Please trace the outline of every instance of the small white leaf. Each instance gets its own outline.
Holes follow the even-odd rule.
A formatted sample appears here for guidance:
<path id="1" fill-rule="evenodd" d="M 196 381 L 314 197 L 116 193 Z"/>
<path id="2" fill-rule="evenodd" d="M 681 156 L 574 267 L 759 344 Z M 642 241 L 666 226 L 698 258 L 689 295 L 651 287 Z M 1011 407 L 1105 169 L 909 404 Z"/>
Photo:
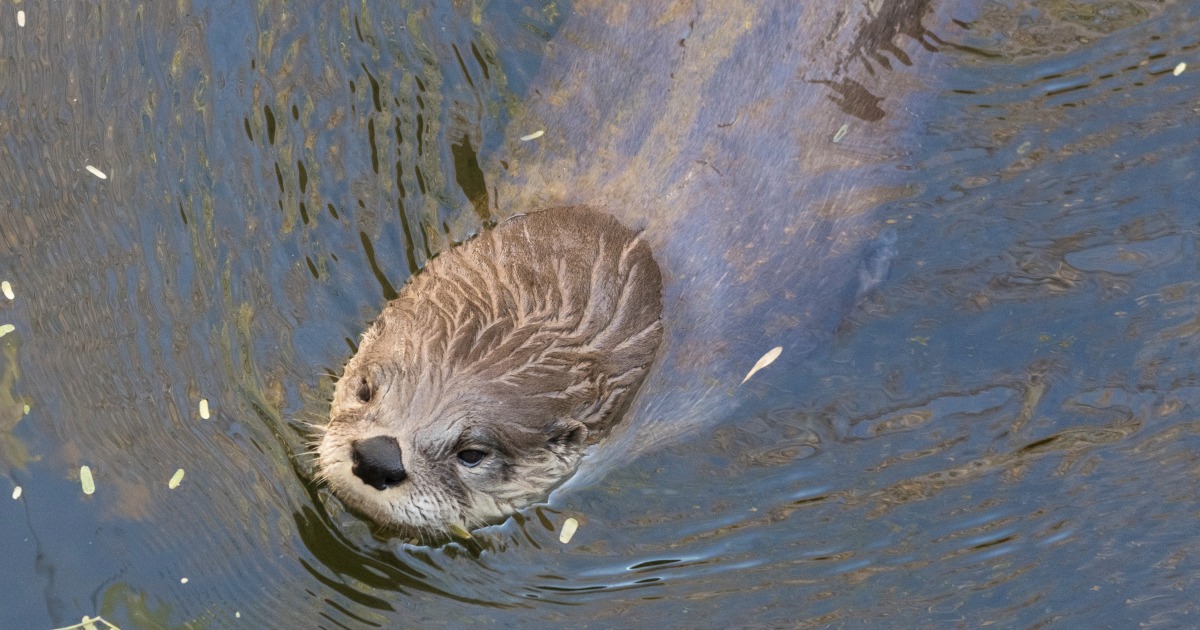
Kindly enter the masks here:
<path id="1" fill-rule="evenodd" d="M 761 357 L 746 375 L 741 383 L 743 384 L 758 371 L 768 366 L 776 360 L 780 355 L 782 351 L 782 346 L 777 346 L 769 351 Z"/>
<path id="2" fill-rule="evenodd" d="M 80 478 L 82 489 L 85 495 L 92 495 L 95 491 L 95 485 L 91 470 L 86 464 L 80 467 Z"/>
<path id="3" fill-rule="evenodd" d="M 575 518 L 567 518 L 563 523 L 559 538 L 561 544 L 568 544 L 576 532 L 579 524 Z"/>

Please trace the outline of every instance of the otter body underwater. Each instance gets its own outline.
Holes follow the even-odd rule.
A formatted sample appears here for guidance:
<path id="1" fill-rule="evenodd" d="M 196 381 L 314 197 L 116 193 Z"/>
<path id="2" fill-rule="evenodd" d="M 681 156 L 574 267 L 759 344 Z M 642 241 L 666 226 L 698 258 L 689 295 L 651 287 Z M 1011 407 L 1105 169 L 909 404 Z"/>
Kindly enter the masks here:
<path id="1" fill-rule="evenodd" d="M 758 359 L 775 346 L 783 350 L 772 370 L 785 375 L 831 335 L 849 308 L 882 275 L 891 241 L 879 238 L 879 207 L 906 194 L 896 169 L 887 167 L 898 129 L 883 113 L 884 98 L 908 102 L 920 64 L 898 46 L 932 49 L 921 21 L 931 11 L 925 1 L 907 0 L 868 8 L 858 3 L 837 7 L 792 3 L 679 2 L 672 10 L 611 4 L 576 9 L 551 44 L 529 97 L 508 128 L 511 140 L 484 162 L 490 197 L 473 202 L 512 219 L 431 261 L 387 308 L 365 338 L 336 387 L 330 424 L 318 450 L 319 473 L 348 505 L 381 525 L 426 536 L 495 522 L 563 487 L 590 483 L 620 462 L 704 425 L 728 419 L 754 392 L 738 384 Z M 884 55 L 895 55 L 909 72 L 893 72 Z M 524 141 L 532 130 L 547 130 L 536 142 Z"/>

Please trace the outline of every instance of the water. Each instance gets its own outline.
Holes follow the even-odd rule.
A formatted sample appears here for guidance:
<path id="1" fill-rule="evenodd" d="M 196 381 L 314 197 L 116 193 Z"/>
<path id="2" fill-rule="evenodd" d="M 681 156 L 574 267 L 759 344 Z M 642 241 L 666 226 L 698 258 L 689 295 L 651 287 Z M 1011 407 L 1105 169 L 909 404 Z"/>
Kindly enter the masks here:
<path id="1" fill-rule="evenodd" d="M 787 354 L 741 389 L 735 410 L 467 542 L 433 550 L 380 536 L 308 480 L 307 423 L 323 422 L 332 381 L 364 326 L 424 260 L 499 216 L 496 160 L 545 77 L 560 72 L 561 42 L 579 24 L 569 5 L 459 5 L 449 10 L 391 3 L 302 7 L 270 2 L 132 6 L 67 2 L 0 7 L 0 280 L 10 280 L 16 299 L 0 298 L 0 321 L 16 328 L 0 340 L 0 550 L 0 628 L 47 628 L 99 614 L 123 627 L 337 627 L 496 624 L 848 627 L 1185 627 L 1195 625 L 1200 472 L 1196 324 L 1200 319 L 1195 181 L 1200 155 L 1192 130 L 1200 94 L 1200 11 L 1187 3 L 1121 2 L 1083 4 L 957 3 L 936 6 L 924 22 L 941 41 L 896 38 L 911 67 L 890 52 L 864 62 L 907 89 L 879 103 L 896 149 L 881 158 L 906 191 L 871 211 L 896 240 L 887 273 L 802 360 Z M 77 472 L 86 463 L 95 473 L 97 493 L 83 496 Z M 569 545 L 557 540 L 567 516 L 582 523 Z M 187 476 L 173 491 L 166 483 L 179 467 Z"/>

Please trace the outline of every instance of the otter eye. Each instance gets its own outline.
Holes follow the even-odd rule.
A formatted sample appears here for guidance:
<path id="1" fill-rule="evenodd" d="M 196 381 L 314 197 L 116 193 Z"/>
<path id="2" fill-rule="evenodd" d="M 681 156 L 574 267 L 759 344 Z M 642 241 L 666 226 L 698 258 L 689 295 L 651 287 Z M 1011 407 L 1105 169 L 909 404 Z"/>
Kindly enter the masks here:
<path id="1" fill-rule="evenodd" d="M 360 402 L 367 403 L 372 399 L 373 392 L 370 384 L 366 378 L 362 378 L 359 383 L 356 394 Z"/>
<path id="2" fill-rule="evenodd" d="M 475 449 L 466 449 L 457 453 L 457 457 L 461 463 L 470 468 L 477 466 L 484 458 L 488 454 L 483 451 Z"/>

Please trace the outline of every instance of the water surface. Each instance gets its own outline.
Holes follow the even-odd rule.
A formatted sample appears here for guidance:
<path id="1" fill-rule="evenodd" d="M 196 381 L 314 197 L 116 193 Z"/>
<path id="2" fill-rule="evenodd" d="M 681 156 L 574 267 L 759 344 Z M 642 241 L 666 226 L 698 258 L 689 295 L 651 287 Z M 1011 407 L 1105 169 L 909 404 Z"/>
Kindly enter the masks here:
<path id="1" fill-rule="evenodd" d="M 547 48 L 575 32 L 577 6 L 460 3 L 448 10 L 397 2 L 297 5 L 265 1 L 167 4 L 25 3 L 0 7 L 0 277 L 12 284 L 15 299 L 0 298 L 0 323 L 15 326 L 0 341 L 0 539 L 7 563 L 0 581 L 0 627 L 56 627 L 99 613 L 123 628 L 457 626 L 465 623 L 837 627 L 1194 626 L 1200 507 L 1197 236 L 1195 104 L 1200 101 L 1200 11 L 1186 2 L 944 3 L 925 19 L 936 38 L 895 37 L 896 50 L 853 62 L 909 78 L 907 94 L 878 103 L 896 151 L 879 157 L 907 192 L 872 209 L 871 220 L 892 230 L 896 255 L 883 279 L 802 360 L 785 357 L 739 389 L 736 410 L 468 541 L 433 549 L 378 535 L 309 479 L 308 424 L 323 421 L 333 380 L 364 326 L 427 258 L 507 212 L 496 199 L 497 161 L 540 83 L 560 70 Z M 85 497 L 77 479 L 85 463 L 96 477 L 96 494 Z M 557 540 L 567 516 L 582 523 L 569 545 Z M 176 490 L 166 483 L 180 467 L 187 473 Z"/>

